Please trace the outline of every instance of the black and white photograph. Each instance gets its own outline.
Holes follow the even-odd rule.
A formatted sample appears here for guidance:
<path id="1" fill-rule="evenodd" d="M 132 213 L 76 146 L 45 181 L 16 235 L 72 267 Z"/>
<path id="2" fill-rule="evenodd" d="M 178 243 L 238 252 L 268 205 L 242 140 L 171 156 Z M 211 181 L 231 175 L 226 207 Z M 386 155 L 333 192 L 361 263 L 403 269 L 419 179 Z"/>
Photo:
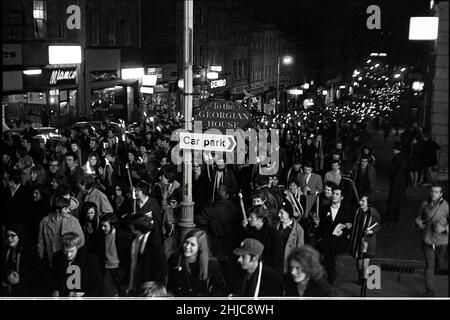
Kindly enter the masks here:
<path id="1" fill-rule="evenodd" d="M 267 300 L 308 300 L 449 299 L 448 256 L 449 228 L 448 177 L 448 66 L 449 2 L 436 0 L 7 0 L 2 0 L 2 106 L 0 210 L 0 300 L 169 300 L 177 302 L 171 317 L 226 318 L 275 315 L 280 309 Z M 211 307 L 196 305 L 196 300 L 226 301 L 234 306 Z"/>

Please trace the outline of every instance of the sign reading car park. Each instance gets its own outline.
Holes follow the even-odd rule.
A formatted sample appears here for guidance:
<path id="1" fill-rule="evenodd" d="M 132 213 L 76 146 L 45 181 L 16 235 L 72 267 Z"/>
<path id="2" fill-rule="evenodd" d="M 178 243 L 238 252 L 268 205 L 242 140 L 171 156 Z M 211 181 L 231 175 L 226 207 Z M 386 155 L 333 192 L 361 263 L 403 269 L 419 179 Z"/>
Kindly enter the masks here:
<path id="1" fill-rule="evenodd" d="M 220 130 L 223 132 L 227 129 L 233 129 L 242 128 L 251 121 L 251 115 L 246 108 L 237 102 L 224 100 L 212 100 L 214 101 L 209 101 L 200 106 L 196 111 L 194 115 L 194 121 L 202 121 L 202 126 L 208 128 L 212 128 Z"/>
<path id="2" fill-rule="evenodd" d="M 180 149 L 199 150 L 209 151 L 224 152 L 229 152 L 233 151 L 236 146 L 236 141 L 232 135 L 210 134 L 198 133 L 180 132 Z"/>

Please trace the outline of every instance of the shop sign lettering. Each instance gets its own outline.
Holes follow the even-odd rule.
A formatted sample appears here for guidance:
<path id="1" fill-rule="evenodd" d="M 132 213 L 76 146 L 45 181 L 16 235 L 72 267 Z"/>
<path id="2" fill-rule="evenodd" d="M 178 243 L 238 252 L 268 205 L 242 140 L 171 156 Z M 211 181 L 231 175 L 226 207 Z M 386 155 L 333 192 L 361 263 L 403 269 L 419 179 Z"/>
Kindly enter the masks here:
<path id="1" fill-rule="evenodd" d="M 56 85 L 63 81 L 65 82 L 68 81 L 73 82 L 71 81 L 76 80 L 77 74 L 76 70 L 64 70 L 56 69 L 58 70 L 53 70 L 51 74 L 49 84 L 52 85 Z"/>

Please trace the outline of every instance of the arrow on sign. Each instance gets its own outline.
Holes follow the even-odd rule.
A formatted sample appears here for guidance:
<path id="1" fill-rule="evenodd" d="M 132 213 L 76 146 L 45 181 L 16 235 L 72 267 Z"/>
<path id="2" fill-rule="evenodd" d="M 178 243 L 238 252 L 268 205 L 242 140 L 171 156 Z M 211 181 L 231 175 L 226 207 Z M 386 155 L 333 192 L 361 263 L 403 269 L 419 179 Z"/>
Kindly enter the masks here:
<path id="1" fill-rule="evenodd" d="M 181 149 L 196 150 L 212 151 L 223 152 L 229 152 L 233 151 L 236 146 L 236 142 L 233 135 L 210 134 L 194 133 L 185 132 L 180 134 L 180 145 Z"/>

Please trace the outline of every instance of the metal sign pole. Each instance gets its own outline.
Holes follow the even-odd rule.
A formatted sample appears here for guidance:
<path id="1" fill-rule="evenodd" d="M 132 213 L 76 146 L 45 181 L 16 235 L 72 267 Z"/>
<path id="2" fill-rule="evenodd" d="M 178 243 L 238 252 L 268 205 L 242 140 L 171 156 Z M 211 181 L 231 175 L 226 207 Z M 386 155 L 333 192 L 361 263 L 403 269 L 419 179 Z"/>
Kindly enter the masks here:
<path id="1" fill-rule="evenodd" d="M 193 92 L 193 72 L 192 68 L 193 60 L 193 0 L 184 0 L 184 92 L 183 101 L 184 109 L 185 129 L 189 131 L 192 130 L 192 114 Z M 180 229 L 179 238 L 181 242 L 185 235 L 185 234 L 195 227 L 194 220 L 192 194 L 192 152 L 189 150 L 183 150 L 183 198 L 181 216 L 178 225 Z"/>

